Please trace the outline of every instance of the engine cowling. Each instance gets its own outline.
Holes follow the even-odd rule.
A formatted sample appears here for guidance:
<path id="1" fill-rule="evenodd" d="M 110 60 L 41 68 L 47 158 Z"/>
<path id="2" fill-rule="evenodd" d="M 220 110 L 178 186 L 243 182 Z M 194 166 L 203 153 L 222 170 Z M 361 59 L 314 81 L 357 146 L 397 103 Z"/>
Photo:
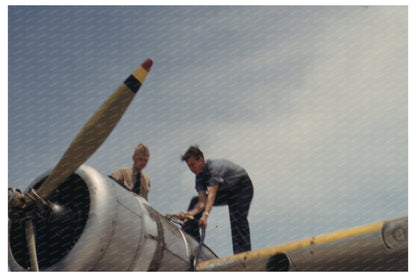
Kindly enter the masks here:
<path id="1" fill-rule="evenodd" d="M 66 209 L 64 215 L 41 218 L 34 220 L 39 267 L 41 271 L 184 271 L 191 269 L 198 242 L 175 225 L 170 222 L 150 206 L 146 200 L 125 189 L 108 177 L 86 165 L 81 165 L 64 183 L 63 182 L 48 200 Z M 24 226 L 21 221 L 9 220 L 9 267 L 11 271 L 30 270 L 30 261 L 25 239 L 25 233 Z M 214 252 L 204 245 L 198 260 L 203 261 L 217 258 Z M 37 178 L 28 188 L 38 188 L 50 174 L 51 170 Z"/>

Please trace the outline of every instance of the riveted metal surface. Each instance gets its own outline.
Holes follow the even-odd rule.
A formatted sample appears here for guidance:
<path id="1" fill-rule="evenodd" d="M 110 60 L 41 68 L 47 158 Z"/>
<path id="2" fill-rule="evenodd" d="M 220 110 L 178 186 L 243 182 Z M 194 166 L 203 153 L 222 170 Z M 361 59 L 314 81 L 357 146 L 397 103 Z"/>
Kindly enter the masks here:
<path id="1" fill-rule="evenodd" d="M 261 271 L 272 270 L 277 271 L 281 270 L 300 271 L 406 271 L 408 267 L 407 222 L 407 216 L 365 225 L 306 239 L 291 242 L 284 244 L 253 251 L 241 253 L 236 255 L 200 263 L 196 266 L 198 271 Z"/>
<path id="2" fill-rule="evenodd" d="M 47 271 L 136 271 L 159 270 L 174 270 L 185 271 L 191 269 L 191 261 L 198 245 L 196 241 L 162 216 L 150 206 L 145 199 L 127 190 L 108 177 L 103 175 L 87 165 L 83 165 L 73 173 L 80 178 L 88 190 L 90 202 L 88 216 L 82 234 L 69 252 L 60 260 L 48 267 L 40 270 Z M 26 270 L 14 258 L 9 246 L 9 266 L 12 271 Z M 201 254 L 201 260 L 218 258 L 210 249 L 205 246 Z M 31 186 L 48 176 L 48 171 L 35 180 Z"/>

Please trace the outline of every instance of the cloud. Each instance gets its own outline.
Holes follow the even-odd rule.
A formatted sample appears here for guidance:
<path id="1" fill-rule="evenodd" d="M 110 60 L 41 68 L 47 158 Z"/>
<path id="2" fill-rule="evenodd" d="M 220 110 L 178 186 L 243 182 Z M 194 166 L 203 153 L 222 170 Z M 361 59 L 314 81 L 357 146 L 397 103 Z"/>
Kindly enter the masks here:
<path id="1" fill-rule="evenodd" d="M 351 225 L 350 220 L 367 222 L 369 217 L 380 219 L 400 215 L 407 210 L 407 71 L 406 45 L 396 41 L 406 41 L 406 24 L 391 24 L 402 20 L 402 11 L 390 13 L 376 9 L 372 16 L 361 14 L 380 24 L 371 24 L 350 18 L 330 23 L 325 31 L 310 43 L 316 47 L 313 62 L 302 74 L 301 83 L 275 88 L 265 85 L 253 92 L 256 105 L 252 105 L 257 120 L 246 120 L 230 123 L 219 123 L 211 130 L 205 151 L 213 158 L 227 158 L 245 167 L 255 183 L 255 198 L 253 206 L 254 219 L 290 215 L 317 221 L 328 227 L 322 219 L 332 217 Z M 293 53 L 286 49 L 289 57 L 293 57 L 298 49 L 292 49 Z M 387 209 L 383 208 L 383 203 L 397 203 Z M 275 105 L 281 100 L 289 105 Z M 273 53 L 269 50 L 257 55 Z M 273 226 L 279 223 L 268 222 Z"/>

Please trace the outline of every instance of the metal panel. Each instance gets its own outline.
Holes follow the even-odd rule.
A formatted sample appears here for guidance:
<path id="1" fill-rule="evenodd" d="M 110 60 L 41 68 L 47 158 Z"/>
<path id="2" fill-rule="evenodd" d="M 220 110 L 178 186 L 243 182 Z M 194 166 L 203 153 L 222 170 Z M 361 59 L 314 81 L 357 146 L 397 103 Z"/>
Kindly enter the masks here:
<path id="1" fill-rule="evenodd" d="M 241 253 L 233 256 L 199 263 L 196 268 L 201 271 L 285 271 L 289 270 L 308 271 L 406 271 L 408 267 L 408 261 L 407 216 L 400 218 L 379 222 L 306 239 L 296 241 L 259 250 Z"/>
<path id="2" fill-rule="evenodd" d="M 101 174 L 89 166 L 83 165 L 74 174 L 87 188 L 90 200 L 88 216 L 82 233 L 78 240 L 69 252 L 61 259 L 47 268 L 40 268 L 44 271 L 124 271 L 171 270 L 185 271 L 190 269 L 198 243 L 188 235 L 183 233 L 179 228 L 168 221 L 161 215 L 151 208 L 147 201 L 122 187 L 108 177 Z M 9 244 L 9 266 L 12 271 L 25 270 L 14 258 Z M 209 248 L 204 247 L 201 253 L 200 260 L 214 259 L 218 257 Z M 31 186 L 48 176 L 49 171 L 35 180 Z"/>

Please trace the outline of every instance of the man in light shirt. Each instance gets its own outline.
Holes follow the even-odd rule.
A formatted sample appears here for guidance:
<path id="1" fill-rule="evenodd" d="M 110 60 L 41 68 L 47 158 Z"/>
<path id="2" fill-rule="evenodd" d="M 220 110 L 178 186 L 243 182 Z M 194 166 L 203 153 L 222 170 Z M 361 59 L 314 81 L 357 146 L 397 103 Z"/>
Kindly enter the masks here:
<path id="1" fill-rule="evenodd" d="M 148 147 L 140 142 L 135 148 L 132 158 L 133 162 L 133 166 L 118 169 L 112 173 L 111 177 L 117 181 L 126 188 L 131 191 L 139 195 L 148 200 L 148 194 L 150 190 L 150 178 L 142 171 L 146 166 L 150 157 L 150 153 Z"/>

